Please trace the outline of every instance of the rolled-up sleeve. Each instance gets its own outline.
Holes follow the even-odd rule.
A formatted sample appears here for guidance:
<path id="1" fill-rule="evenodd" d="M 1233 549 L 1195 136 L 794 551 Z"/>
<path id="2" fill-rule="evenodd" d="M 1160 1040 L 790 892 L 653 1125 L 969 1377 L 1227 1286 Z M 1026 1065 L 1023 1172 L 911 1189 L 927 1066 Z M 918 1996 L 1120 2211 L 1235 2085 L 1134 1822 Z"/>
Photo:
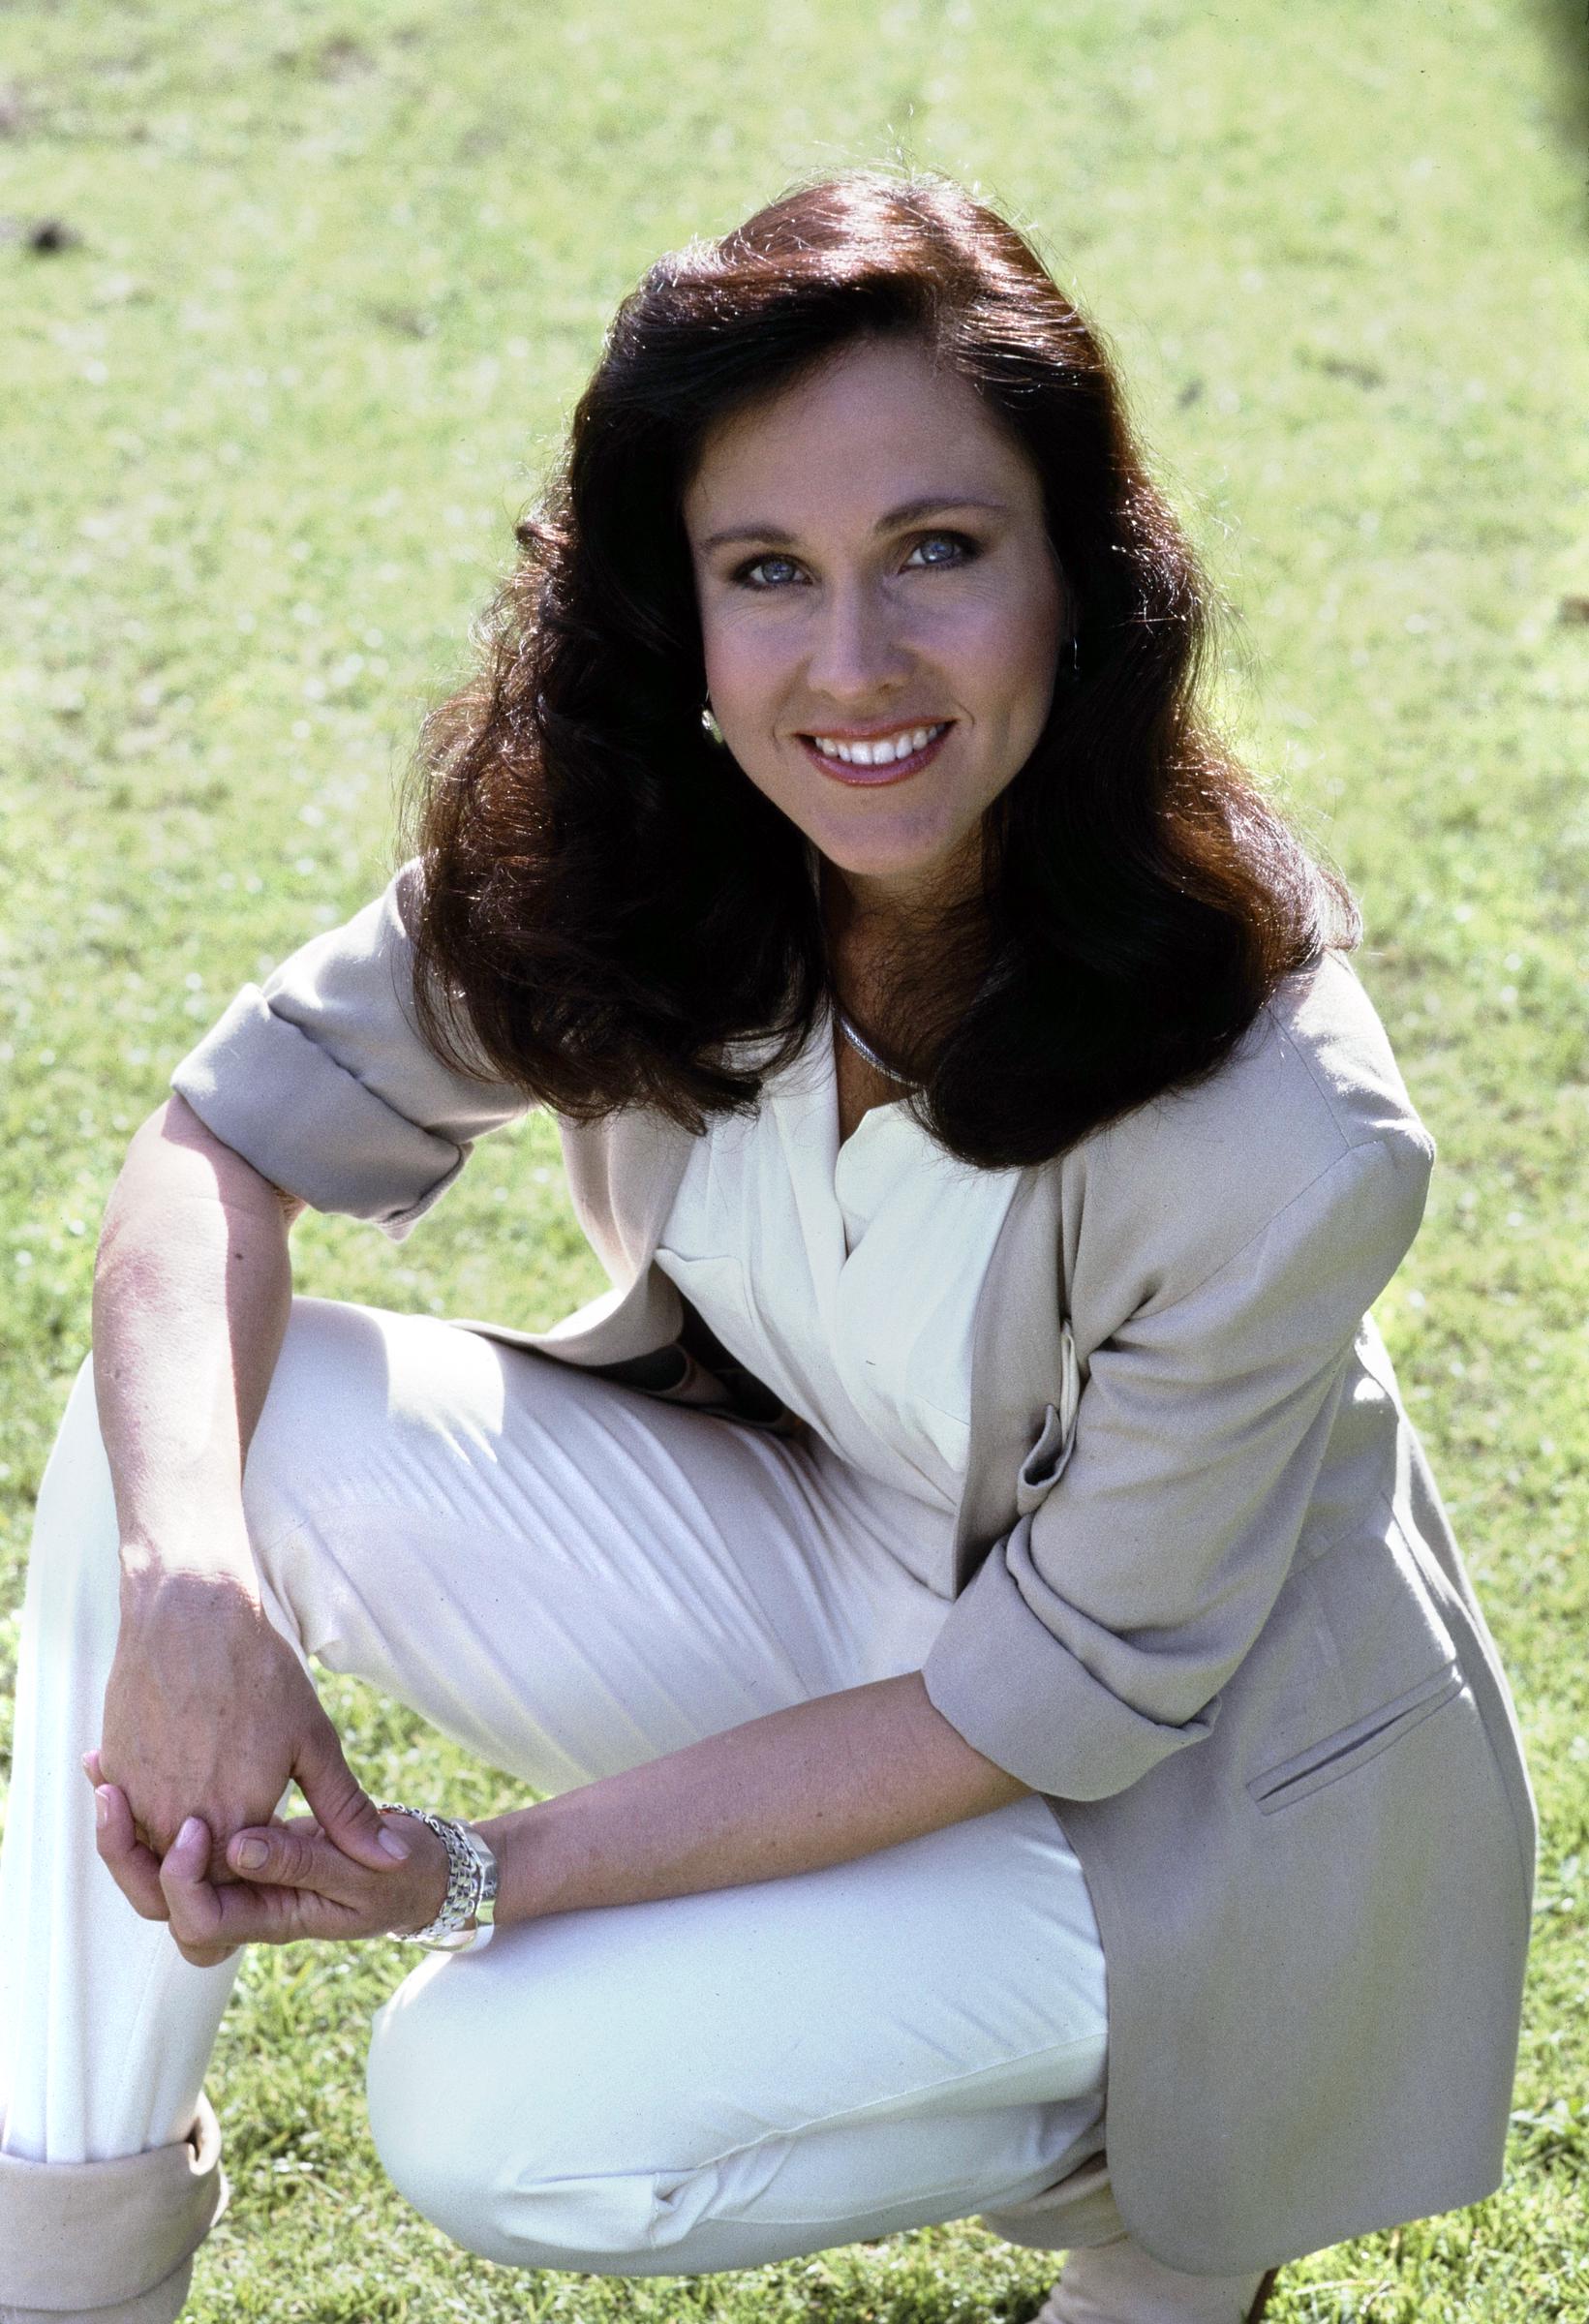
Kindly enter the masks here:
<path id="1" fill-rule="evenodd" d="M 411 925 L 421 871 L 413 862 L 401 869 L 383 893 L 347 923 L 307 942 L 259 986 L 248 985 L 171 1075 L 171 1086 L 213 1133 L 277 1185 L 318 1209 L 371 1220 L 399 1240 L 457 1177 L 475 1139 L 527 1111 L 525 1096 L 500 1080 L 464 1074 L 436 1057 L 419 1032 L 413 1010 Z"/>
<path id="2" fill-rule="evenodd" d="M 1433 1148 L 1412 1125 L 1345 1150 L 1216 1269 L 1186 1291 L 1148 1302 L 1091 1355 L 1068 1464 L 1042 1505 L 993 1546 L 952 1606 L 923 1667 L 929 1698 L 974 1747 L 1037 1790 L 1058 1797 L 1097 1799 L 1126 1789 L 1163 1758 L 1208 1734 L 1220 1694 L 1262 1629 L 1289 1570 L 1309 1508 L 1360 1326 L 1415 1237 L 1424 1206 Z"/>

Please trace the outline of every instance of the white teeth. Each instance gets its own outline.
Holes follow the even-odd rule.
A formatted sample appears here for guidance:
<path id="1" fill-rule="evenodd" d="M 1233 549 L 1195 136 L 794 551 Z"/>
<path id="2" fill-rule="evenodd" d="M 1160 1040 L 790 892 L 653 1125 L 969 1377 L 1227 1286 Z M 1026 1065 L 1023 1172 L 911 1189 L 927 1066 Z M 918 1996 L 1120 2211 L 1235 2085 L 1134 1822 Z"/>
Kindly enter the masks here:
<path id="1" fill-rule="evenodd" d="M 819 751 L 842 762 L 866 766 L 888 764 L 923 749 L 946 729 L 946 721 L 928 726 L 923 726 L 871 743 L 860 742 L 848 743 L 818 735 L 811 738 Z"/>

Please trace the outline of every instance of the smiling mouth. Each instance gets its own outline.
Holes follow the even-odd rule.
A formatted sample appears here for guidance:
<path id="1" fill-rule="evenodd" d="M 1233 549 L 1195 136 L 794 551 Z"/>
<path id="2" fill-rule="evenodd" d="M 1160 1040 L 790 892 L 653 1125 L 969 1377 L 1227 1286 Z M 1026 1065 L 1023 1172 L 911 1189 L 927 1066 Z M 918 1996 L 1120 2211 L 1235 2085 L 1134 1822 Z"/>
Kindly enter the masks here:
<path id="1" fill-rule="evenodd" d="M 901 729 L 872 739 L 849 741 L 825 735 L 803 735 L 799 738 L 813 762 L 827 775 L 845 783 L 869 785 L 899 780 L 931 763 L 954 722 L 937 720 Z"/>

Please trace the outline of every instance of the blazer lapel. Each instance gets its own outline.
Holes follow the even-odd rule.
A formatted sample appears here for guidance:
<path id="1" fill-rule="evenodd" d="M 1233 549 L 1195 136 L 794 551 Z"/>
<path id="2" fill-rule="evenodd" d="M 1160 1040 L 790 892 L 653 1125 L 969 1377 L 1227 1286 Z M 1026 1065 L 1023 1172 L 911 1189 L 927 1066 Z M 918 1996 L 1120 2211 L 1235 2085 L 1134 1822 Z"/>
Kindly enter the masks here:
<path id="1" fill-rule="evenodd" d="M 581 1223 L 617 1287 L 632 1285 L 648 1269 L 693 1144 L 690 1134 L 652 1109 L 629 1108 L 589 1124 L 562 1122 L 560 1128 L 571 1200 Z"/>
<path id="2" fill-rule="evenodd" d="M 973 1321 L 967 1473 L 955 1534 L 956 1588 L 963 1588 L 992 1542 L 1015 1525 L 1018 1472 L 1043 1426 L 1047 1404 L 1058 1397 L 1064 1373 L 1063 1326 L 1064 1291 L 1060 1229 L 1060 1171 L 1051 1166 L 1025 1171 L 1011 1202 L 981 1285 Z"/>

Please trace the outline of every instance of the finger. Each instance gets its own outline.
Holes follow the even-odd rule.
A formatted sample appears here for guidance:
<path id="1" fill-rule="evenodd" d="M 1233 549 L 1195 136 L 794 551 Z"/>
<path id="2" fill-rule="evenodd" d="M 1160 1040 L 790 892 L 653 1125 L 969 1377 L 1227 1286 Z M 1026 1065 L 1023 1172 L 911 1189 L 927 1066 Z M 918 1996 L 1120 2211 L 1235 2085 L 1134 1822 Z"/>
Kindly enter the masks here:
<path id="1" fill-rule="evenodd" d="M 321 1932 L 310 1924 L 316 1909 L 342 1913 L 343 1908 L 322 1907 L 321 1900 L 295 1889 L 258 1887 L 242 1881 L 229 1881 L 225 1886 L 212 1886 L 217 1917 L 205 1945 L 182 1944 L 185 1958 L 213 1961 L 224 1958 L 243 1945 L 264 1942 L 283 1943 Z"/>
<path id="2" fill-rule="evenodd" d="M 370 1870 L 388 1872 L 407 1859 L 411 1851 L 407 1839 L 385 1823 L 349 1767 L 334 1728 L 327 1719 L 316 1724 L 292 1770 L 307 1803 L 328 1839 L 346 1855 Z"/>
<path id="3" fill-rule="evenodd" d="M 185 1915 L 180 1923 L 173 1912 L 173 1935 L 177 1935 L 186 1958 L 219 1959 L 250 1942 L 288 1942 L 321 1931 L 311 1924 L 321 1910 L 340 1924 L 347 1908 L 324 1906 L 315 1893 L 292 1886 L 258 1886 L 224 1871 L 223 1858 L 201 1819 L 190 1819 L 166 1861 L 168 1882 L 187 1883 L 199 1904 L 199 1915 Z M 356 1878 L 368 1880 L 356 1867 L 347 1867 Z"/>
<path id="4" fill-rule="evenodd" d="M 199 1969 L 215 1966 L 231 1956 L 238 1946 L 222 1928 L 221 1903 L 208 1880 L 213 1843 L 207 1825 L 198 1817 L 188 1818 L 159 1867 L 161 1883 L 170 1914 L 171 1935 L 184 1961 Z"/>
<path id="5" fill-rule="evenodd" d="M 115 1786 L 102 1786 L 96 1792 L 97 1841 L 100 1854 L 141 1917 L 168 1923 L 169 1911 L 160 1881 L 160 1858 L 139 1839 L 124 1793 Z M 234 1947 L 229 1944 L 199 1949 L 177 1942 L 182 1956 L 195 1966 L 206 1967 L 228 1958 Z"/>
<path id="6" fill-rule="evenodd" d="M 359 1904 L 368 1893 L 368 1870 L 348 1856 L 319 1831 L 312 1819 L 303 1819 L 290 1825 L 253 1826 L 232 1836 L 227 1847 L 227 1859 L 232 1871 L 249 1884 L 262 1888 L 287 1888 L 312 1893 L 349 1906 Z"/>
<path id="7" fill-rule="evenodd" d="M 99 1752 L 97 1748 L 83 1755 L 81 1762 L 84 1772 L 92 1787 L 97 1789 L 105 1780 Z"/>
<path id="8" fill-rule="evenodd" d="M 371 1875 L 325 1841 L 313 1818 L 304 1815 L 288 1823 L 279 1819 L 234 1835 L 226 1851 L 251 1857 L 262 1847 L 261 1860 L 217 1892 L 222 1933 L 235 1943 L 294 1942 L 303 1939 L 342 1940 L 378 1933 L 381 1923 L 370 1908 Z M 210 1877 L 214 1880 L 217 1867 L 213 1850 Z"/>
<path id="9" fill-rule="evenodd" d="M 179 1942 L 176 1947 L 182 1959 L 191 1966 L 201 1969 L 217 1966 L 232 1957 L 239 1947 L 232 1944 L 218 1944 L 207 1946 L 197 1946 Z"/>
<path id="10" fill-rule="evenodd" d="M 170 1916 L 161 1883 L 159 1858 L 138 1841 L 125 1793 L 113 1785 L 96 1787 L 96 1850 L 123 1894 L 142 1918 L 165 1921 Z"/>
<path id="11" fill-rule="evenodd" d="M 181 1946 L 206 1948 L 227 1941 L 221 1935 L 222 1911 L 219 1898 L 207 1876 L 212 1841 L 208 1826 L 198 1817 L 188 1817 L 160 1865 L 159 1878 L 169 1914 L 172 1933 Z"/>

